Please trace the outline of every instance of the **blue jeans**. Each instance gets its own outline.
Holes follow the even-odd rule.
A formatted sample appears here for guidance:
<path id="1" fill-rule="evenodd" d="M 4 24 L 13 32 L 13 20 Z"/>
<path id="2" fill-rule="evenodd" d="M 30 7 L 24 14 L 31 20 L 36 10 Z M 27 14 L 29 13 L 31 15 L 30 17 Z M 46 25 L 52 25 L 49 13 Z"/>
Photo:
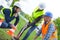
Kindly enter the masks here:
<path id="1" fill-rule="evenodd" d="M 30 28 L 25 36 L 22 40 L 27 40 L 27 39 L 32 32 L 33 32 L 36 27 L 35 25 Z"/>
<path id="2" fill-rule="evenodd" d="M 2 24 L 0 28 L 12 28 L 10 26 L 11 24 L 4 21 L 3 23 L 2 21 Z"/>

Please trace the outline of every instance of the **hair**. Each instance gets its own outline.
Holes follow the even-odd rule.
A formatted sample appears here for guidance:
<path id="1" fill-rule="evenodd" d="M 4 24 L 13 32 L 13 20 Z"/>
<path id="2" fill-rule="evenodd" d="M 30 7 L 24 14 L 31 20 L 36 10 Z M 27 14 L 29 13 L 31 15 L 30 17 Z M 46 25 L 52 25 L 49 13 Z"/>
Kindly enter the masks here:
<path id="1" fill-rule="evenodd" d="M 16 6 L 15 5 L 12 9 L 12 15 L 11 15 L 12 17 L 14 13 L 16 13 L 15 7 L 16 8 L 20 8 Z"/>
<path id="2" fill-rule="evenodd" d="M 18 8 L 20 7 L 15 6 L 13 7 L 16 8 L 14 7 Z"/>
<path id="3" fill-rule="evenodd" d="M 16 14 L 16 9 L 15 8 L 19 9 L 18 8 L 20 7 L 14 6 L 13 5 L 12 11 L 12 15 L 11 15 L 12 17 L 15 12 Z"/>

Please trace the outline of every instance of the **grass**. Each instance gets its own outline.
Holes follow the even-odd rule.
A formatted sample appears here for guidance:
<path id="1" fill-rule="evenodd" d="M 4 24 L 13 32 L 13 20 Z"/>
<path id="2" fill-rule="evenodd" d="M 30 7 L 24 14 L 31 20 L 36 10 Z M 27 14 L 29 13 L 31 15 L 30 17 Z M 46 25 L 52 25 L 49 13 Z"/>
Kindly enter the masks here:
<path id="1" fill-rule="evenodd" d="M 8 35 L 7 34 L 5 30 L 6 29 L 0 29 L 0 40 L 8 40 L 6 39 L 11 40 L 11 37 Z M 20 20 L 18 24 L 17 29 L 15 32 L 16 36 L 24 25 L 25 23 L 25 22 L 21 17 Z M 33 40 L 34 36 L 35 38 L 36 32 L 34 30 L 28 38 L 28 40 Z M 20 39 L 21 40 L 22 40 L 26 33 L 29 28 L 23 33 L 23 34 Z M 39 38 L 36 40 L 40 40 L 40 36 Z M 14 23 L 14 20 L 11 22 Z"/>
<path id="2" fill-rule="evenodd" d="M 17 35 L 20 30 L 22 29 L 25 24 L 25 23 L 24 19 L 23 21 L 21 17 L 18 25 L 17 28 L 17 29 L 15 33 Z M 28 40 L 33 40 L 34 36 L 35 38 L 36 32 L 34 30 L 28 38 Z M 21 40 L 22 40 L 26 33 L 29 29 L 29 27 L 23 34 L 20 39 Z M 39 37 L 38 40 L 40 39 Z"/>
<path id="3" fill-rule="evenodd" d="M 6 29 L 0 29 L 0 40 L 8 40 L 6 39 L 11 40 L 11 37 L 8 35 L 7 34 L 5 30 Z M 25 22 L 21 17 L 20 20 L 17 26 L 17 30 L 15 32 L 16 36 L 18 34 L 21 29 L 22 29 L 25 24 Z M 29 36 L 27 40 L 33 40 L 34 36 L 35 38 L 36 32 L 37 31 L 33 31 L 30 36 Z M 20 40 L 22 40 L 25 35 L 29 29 L 29 28 L 25 31 L 24 32 L 22 36 L 21 36 Z M 38 37 L 37 40 L 42 40 L 41 37 Z M 11 22 L 14 23 L 14 20 Z M 59 40 L 60 40 L 60 38 L 58 39 Z M 60 36 L 59 35 L 59 37 L 60 37 Z"/>
<path id="4" fill-rule="evenodd" d="M 25 22 L 24 19 L 23 21 L 21 17 L 18 25 L 17 28 L 17 29 L 15 33 L 17 36 L 18 33 L 21 29 L 21 27 L 22 29 L 25 24 Z M 27 40 L 33 40 L 34 36 L 35 38 L 36 33 L 37 32 L 33 31 L 30 36 L 29 36 Z M 23 34 L 20 39 L 21 40 L 22 40 L 26 33 L 29 29 L 29 27 Z M 38 40 L 42 39 L 40 38 L 40 37 L 36 39 Z"/>
<path id="5" fill-rule="evenodd" d="M 8 35 L 7 34 L 5 30 L 6 29 L 0 29 L 0 40 L 8 40 L 6 39 L 11 40 L 11 37 Z M 25 22 L 21 17 L 20 20 L 18 24 L 17 29 L 15 32 L 16 36 L 24 25 L 25 23 Z M 34 36 L 35 38 L 36 33 L 37 32 L 33 31 L 30 36 L 29 36 L 27 40 L 33 40 Z M 22 40 L 29 28 L 23 33 L 23 34 L 20 39 L 21 40 Z M 42 40 L 41 37 L 38 37 L 37 40 Z M 19 1 L 18 0 L 14 0 L 13 4 L 12 3 L 12 7 L 13 5 L 15 1 Z M 14 20 L 11 22 L 14 23 Z M 58 39 L 60 40 L 60 38 Z"/>
<path id="6" fill-rule="evenodd" d="M 0 29 L 0 40 L 11 40 L 11 37 L 8 35 L 7 34 L 4 30 L 6 29 Z"/>

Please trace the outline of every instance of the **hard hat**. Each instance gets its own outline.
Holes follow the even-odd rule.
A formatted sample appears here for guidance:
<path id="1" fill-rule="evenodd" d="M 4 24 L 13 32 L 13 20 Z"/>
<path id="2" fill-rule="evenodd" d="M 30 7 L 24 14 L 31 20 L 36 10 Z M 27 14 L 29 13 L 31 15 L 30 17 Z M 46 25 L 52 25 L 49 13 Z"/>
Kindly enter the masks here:
<path id="1" fill-rule="evenodd" d="M 40 10 L 45 9 L 45 5 L 46 4 L 42 3 L 40 5 L 39 3 L 39 8 Z"/>
<path id="2" fill-rule="evenodd" d="M 20 8 L 21 7 L 19 2 L 15 2 L 14 5 L 15 6 L 19 7 Z"/>
<path id="3" fill-rule="evenodd" d="M 45 14 L 45 16 L 48 16 L 52 18 L 53 16 L 54 15 L 50 12 L 48 10 Z"/>

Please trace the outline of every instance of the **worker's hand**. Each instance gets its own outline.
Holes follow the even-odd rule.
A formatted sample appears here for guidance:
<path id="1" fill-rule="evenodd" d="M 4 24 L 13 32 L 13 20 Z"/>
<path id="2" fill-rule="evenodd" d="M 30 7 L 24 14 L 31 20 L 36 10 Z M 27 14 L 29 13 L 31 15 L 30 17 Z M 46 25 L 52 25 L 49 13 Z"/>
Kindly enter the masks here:
<path id="1" fill-rule="evenodd" d="M 10 25 L 12 29 L 16 30 L 16 26 L 15 26 L 11 24 L 12 25 Z"/>
<path id="2" fill-rule="evenodd" d="M 18 13 L 15 13 L 14 16 L 17 17 L 18 15 Z"/>

